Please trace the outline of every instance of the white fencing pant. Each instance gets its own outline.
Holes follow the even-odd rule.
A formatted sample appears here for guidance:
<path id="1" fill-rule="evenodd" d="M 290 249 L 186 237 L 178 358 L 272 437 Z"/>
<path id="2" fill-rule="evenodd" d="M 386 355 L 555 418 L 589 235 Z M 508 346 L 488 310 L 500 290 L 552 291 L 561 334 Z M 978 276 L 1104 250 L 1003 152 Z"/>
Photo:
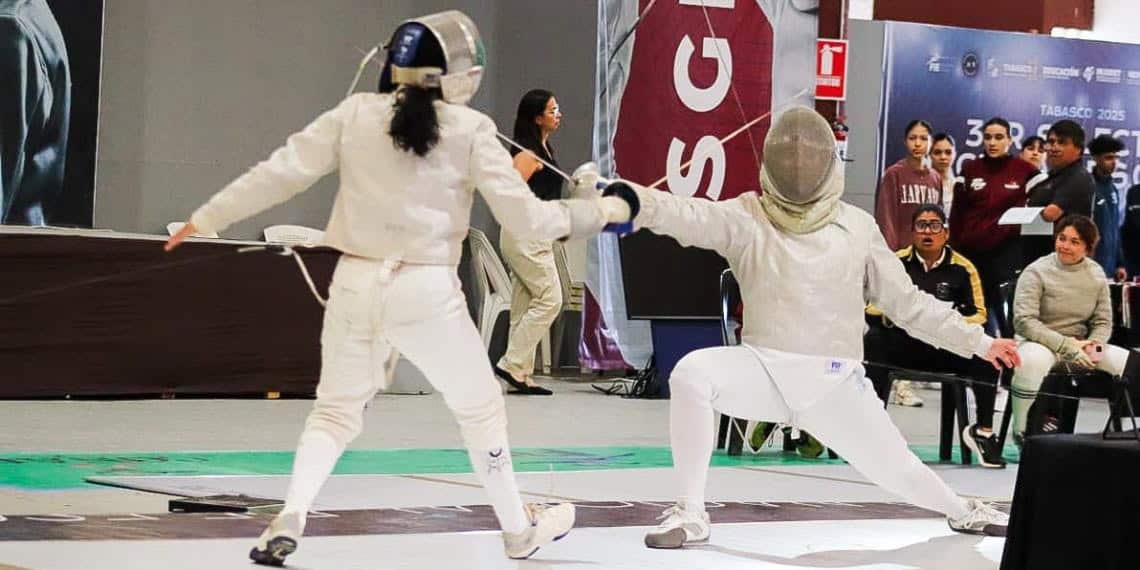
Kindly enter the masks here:
<path id="1" fill-rule="evenodd" d="M 535 350 L 559 314 L 563 303 L 562 292 L 551 241 L 520 240 L 502 230 L 500 237 L 500 245 L 505 261 L 512 271 L 512 291 L 510 313 L 510 332 L 506 351 L 498 363 L 499 367 L 508 372 L 517 374 L 532 375 L 535 369 Z"/>
<path id="2" fill-rule="evenodd" d="M 1028 412 L 1046 376 L 1059 360 L 1059 356 L 1053 351 L 1041 344 L 1023 340 L 1018 346 L 1018 352 L 1022 362 L 1020 367 L 1016 369 L 1011 385 L 1013 389 L 1011 398 L 1013 416 L 1012 429 L 1015 434 L 1025 433 Z M 1118 376 L 1122 374 L 1130 351 L 1121 347 L 1105 344 L 1103 356 L 1097 365 L 1097 369 Z"/>
<path id="3" fill-rule="evenodd" d="M 528 524 L 514 478 L 507 438 L 507 419 L 502 396 L 478 332 L 470 318 L 455 266 L 401 265 L 345 255 L 338 264 L 333 279 L 322 332 L 322 368 L 314 408 L 309 415 L 299 445 L 285 511 L 307 512 L 345 446 L 361 432 L 364 407 L 386 380 L 385 367 L 393 347 L 410 360 L 442 396 L 458 422 L 476 474 L 488 492 L 504 531 L 519 532 Z"/>
<path id="4" fill-rule="evenodd" d="M 704 510 L 708 466 L 714 443 L 714 410 L 735 417 L 791 424 L 812 434 L 872 482 L 915 505 L 954 517 L 964 516 L 968 511 L 966 501 L 958 496 L 910 451 L 904 438 L 892 421 L 860 368 L 833 385 L 820 380 L 821 390 L 828 390 L 801 410 L 794 411 L 788 404 L 758 354 L 748 347 L 736 346 L 697 350 L 687 355 L 677 364 L 670 379 L 670 433 L 674 465 L 681 487 L 680 502 L 688 509 Z M 795 381 L 809 383 L 818 380 L 806 374 Z"/>

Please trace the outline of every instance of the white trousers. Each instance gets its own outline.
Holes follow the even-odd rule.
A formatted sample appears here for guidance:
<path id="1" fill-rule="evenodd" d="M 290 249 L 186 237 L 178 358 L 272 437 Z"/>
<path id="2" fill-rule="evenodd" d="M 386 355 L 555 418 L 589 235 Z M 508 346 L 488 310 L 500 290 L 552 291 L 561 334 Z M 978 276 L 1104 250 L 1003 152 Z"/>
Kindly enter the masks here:
<path id="1" fill-rule="evenodd" d="M 1012 429 L 1015 434 L 1025 433 L 1028 412 L 1046 376 L 1059 360 L 1059 355 L 1043 345 L 1028 341 L 1021 341 L 1017 347 L 1022 363 L 1015 371 L 1012 383 L 1013 392 L 1011 401 L 1013 414 Z M 1097 364 L 1097 369 L 1119 376 L 1123 373 L 1126 362 L 1131 351 L 1121 347 L 1105 344 L 1104 355 Z"/>
<path id="2" fill-rule="evenodd" d="M 506 351 L 498 363 L 503 370 L 517 374 L 532 375 L 535 369 L 535 353 L 537 347 L 558 316 L 563 303 L 561 286 L 555 263 L 552 244 L 548 241 L 520 240 L 502 230 L 500 237 L 500 245 L 505 261 L 512 271 L 512 285 L 509 340 Z"/>
<path id="3" fill-rule="evenodd" d="M 789 357 L 775 367 L 757 352 L 745 345 L 697 350 L 687 355 L 676 366 L 670 379 L 670 432 L 675 470 L 681 487 L 680 502 L 690 509 L 703 509 L 708 467 L 714 440 L 714 409 L 730 416 L 791 424 L 812 434 L 871 481 L 913 504 L 954 517 L 964 516 L 968 511 L 966 501 L 959 497 L 909 450 L 907 443 L 888 415 L 861 367 L 845 372 L 842 378 L 825 379 L 827 368 L 822 359 L 803 357 L 802 371 L 819 370 L 816 374 L 798 374 L 796 378 L 773 379 L 769 371 L 788 372 Z M 778 384 L 796 383 L 796 394 L 786 397 Z M 812 395 L 809 386 L 818 386 L 821 393 Z"/>
<path id="4" fill-rule="evenodd" d="M 507 422 L 504 401 L 476 327 L 471 320 L 454 266 L 395 265 L 381 261 L 344 256 L 337 265 L 330 291 L 321 338 L 322 366 L 315 405 L 308 417 L 295 462 L 286 510 L 307 511 L 344 447 L 361 432 L 364 407 L 385 381 L 385 366 L 393 347 L 410 360 L 441 395 L 457 420 L 477 475 L 487 489 L 504 529 L 517 531 L 526 521 L 514 479 L 507 439 Z"/>

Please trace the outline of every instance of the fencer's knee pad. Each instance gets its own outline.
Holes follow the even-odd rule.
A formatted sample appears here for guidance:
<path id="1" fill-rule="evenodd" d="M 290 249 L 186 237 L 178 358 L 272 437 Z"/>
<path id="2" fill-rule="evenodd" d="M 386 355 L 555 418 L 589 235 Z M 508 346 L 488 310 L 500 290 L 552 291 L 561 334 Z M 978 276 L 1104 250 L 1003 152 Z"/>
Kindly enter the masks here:
<path id="1" fill-rule="evenodd" d="M 1022 363 L 1015 374 L 1013 380 L 1014 385 L 1024 389 L 1036 390 L 1055 363 L 1057 358 L 1053 352 L 1041 345 L 1027 343 L 1018 348 Z"/>
<path id="2" fill-rule="evenodd" d="M 507 419 L 504 400 L 501 394 L 496 391 L 492 397 L 483 399 L 478 402 L 472 402 L 459 406 L 452 406 L 452 411 L 460 427 L 461 434 L 466 446 L 471 449 L 493 449 L 506 446 L 507 442 Z"/>
<path id="3" fill-rule="evenodd" d="M 707 368 L 704 363 L 705 357 L 700 351 L 694 351 L 681 358 L 677 363 L 669 377 L 669 385 L 671 397 L 694 397 L 699 399 L 712 400 L 712 386 L 708 379 Z"/>
<path id="4" fill-rule="evenodd" d="M 339 406 L 318 400 L 306 421 L 306 429 L 318 429 L 327 433 L 342 445 L 346 445 L 356 438 L 361 432 L 363 428 L 363 408 L 358 406 L 354 409 L 350 409 L 344 406 Z"/>

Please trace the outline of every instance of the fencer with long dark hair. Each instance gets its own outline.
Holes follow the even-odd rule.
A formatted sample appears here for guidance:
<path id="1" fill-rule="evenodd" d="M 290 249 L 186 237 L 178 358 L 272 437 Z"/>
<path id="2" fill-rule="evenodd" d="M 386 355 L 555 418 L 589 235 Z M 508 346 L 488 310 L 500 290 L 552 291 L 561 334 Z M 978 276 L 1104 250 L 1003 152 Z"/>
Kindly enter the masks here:
<path id="1" fill-rule="evenodd" d="M 284 146 L 212 197 L 166 245 L 170 250 L 196 232 L 215 232 L 302 192 L 325 175 L 340 170 L 340 185 L 325 234 L 325 244 L 344 252 L 334 274 L 321 335 L 322 366 L 316 402 L 300 438 L 283 512 L 273 520 L 249 555 L 258 564 L 280 565 L 295 550 L 311 506 L 347 444 L 361 431 L 363 408 L 385 381 L 384 366 L 394 348 L 416 365 L 439 392 L 457 419 L 475 474 L 485 488 L 502 529 L 507 556 L 525 559 L 543 545 L 568 533 L 574 522 L 574 506 L 523 505 L 515 480 L 507 437 L 504 402 L 460 288 L 457 268 L 476 190 L 483 196 L 498 221 L 515 235 L 548 240 L 586 237 L 596 234 L 607 222 L 628 221 L 634 205 L 615 197 L 545 202 L 536 198 L 512 166 L 511 158 L 496 138 L 496 126 L 487 116 L 463 105 L 477 90 L 486 54 L 473 21 L 455 10 L 404 21 L 392 35 L 379 93 L 354 94 L 289 138 Z"/>

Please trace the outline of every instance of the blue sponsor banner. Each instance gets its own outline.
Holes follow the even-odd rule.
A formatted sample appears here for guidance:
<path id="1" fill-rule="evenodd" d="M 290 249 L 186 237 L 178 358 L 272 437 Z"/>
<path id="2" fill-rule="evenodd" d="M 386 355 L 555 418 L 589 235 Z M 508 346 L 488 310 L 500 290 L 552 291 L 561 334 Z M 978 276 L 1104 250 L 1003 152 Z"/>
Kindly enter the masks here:
<path id="1" fill-rule="evenodd" d="M 1140 75 L 1140 45 L 1087 41 L 1019 33 L 997 32 L 893 22 L 886 25 L 884 108 L 884 139 L 880 155 L 879 170 L 905 156 L 904 128 L 911 119 L 923 119 L 932 123 L 935 131 L 946 131 L 955 138 L 959 154 L 955 165 L 957 173 L 965 160 L 982 155 L 982 124 L 989 118 L 997 115 L 1010 121 L 1017 149 L 1023 140 L 1035 134 L 1043 137 L 1051 124 L 1062 119 L 1072 119 L 1084 127 L 1087 141 L 1103 133 L 1119 138 L 1127 149 L 1121 153 L 1115 180 L 1122 189 L 1140 181 Z"/>

